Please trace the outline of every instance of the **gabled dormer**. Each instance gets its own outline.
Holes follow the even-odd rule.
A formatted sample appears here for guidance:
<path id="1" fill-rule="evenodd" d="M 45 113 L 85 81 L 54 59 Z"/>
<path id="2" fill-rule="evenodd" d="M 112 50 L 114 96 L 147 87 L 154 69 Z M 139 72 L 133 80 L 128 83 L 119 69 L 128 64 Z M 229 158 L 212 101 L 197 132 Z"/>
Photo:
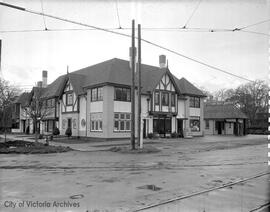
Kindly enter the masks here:
<path id="1" fill-rule="evenodd" d="M 173 78 L 168 69 L 163 75 L 158 83 L 155 88 L 152 95 L 153 111 L 151 112 L 170 113 L 177 113 L 177 88 Z"/>
<path id="2" fill-rule="evenodd" d="M 75 92 L 71 83 L 70 80 L 67 80 L 66 85 L 65 85 L 61 100 L 62 106 L 62 113 L 66 113 L 79 112 L 78 109 L 78 97 Z"/>

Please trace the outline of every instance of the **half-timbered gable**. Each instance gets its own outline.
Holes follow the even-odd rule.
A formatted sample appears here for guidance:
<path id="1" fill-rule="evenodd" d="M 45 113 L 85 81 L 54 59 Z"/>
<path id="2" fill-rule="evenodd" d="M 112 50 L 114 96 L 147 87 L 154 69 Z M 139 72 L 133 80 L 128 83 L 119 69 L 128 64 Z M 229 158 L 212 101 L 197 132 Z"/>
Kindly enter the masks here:
<path id="1" fill-rule="evenodd" d="M 69 80 L 68 80 L 64 89 L 64 91 L 62 97 L 62 113 L 67 113 L 78 112 L 78 97 L 74 91 L 73 87 Z"/>
<path id="2" fill-rule="evenodd" d="M 157 85 L 153 93 L 153 97 L 152 95 L 153 101 L 153 107 L 155 112 L 175 113 L 177 112 L 177 95 L 175 83 L 173 81 L 172 77 L 167 73 L 163 75 L 160 81 Z"/>

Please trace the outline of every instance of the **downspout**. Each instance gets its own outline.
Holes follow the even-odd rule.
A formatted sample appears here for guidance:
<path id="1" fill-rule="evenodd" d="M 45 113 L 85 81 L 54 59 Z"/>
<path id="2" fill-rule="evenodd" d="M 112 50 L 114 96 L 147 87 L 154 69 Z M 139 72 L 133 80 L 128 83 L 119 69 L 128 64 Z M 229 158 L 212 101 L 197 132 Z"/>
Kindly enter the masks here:
<path id="1" fill-rule="evenodd" d="M 87 119 L 88 115 L 87 114 L 88 114 L 88 110 L 87 109 L 88 109 L 87 104 L 88 100 L 87 102 L 87 92 L 85 96 L 86 104 L 86 115 L 85 120 L 86 120 L 86 124 L 85 129 L 86 127 L 85 134 L 86 138 L 87 136 L 87 132 L 88 128 L 87 130 L 88 123 Z"/>

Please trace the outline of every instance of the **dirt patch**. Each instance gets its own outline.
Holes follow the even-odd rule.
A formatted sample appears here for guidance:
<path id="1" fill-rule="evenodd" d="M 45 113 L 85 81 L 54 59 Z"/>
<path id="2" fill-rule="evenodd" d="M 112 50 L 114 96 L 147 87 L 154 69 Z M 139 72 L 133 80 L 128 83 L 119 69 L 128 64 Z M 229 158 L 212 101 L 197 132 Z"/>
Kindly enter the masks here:
<path id="1" fill-rule="evenodd" d="M 146 189 L 154 191 L 158 191 L 162 189 L 161 187 L 158 187 L 154 185 L 143 185 L 145 186 L 136 187 L 139 189 Z"/>
<path id="2" fill-rule="evenodd" d="M 51 146 L 47 145 L 37 142 L 31 142 L 19 140 L 13 140 L 15 141 L 10 141 L 2 143 L 0 143 L 0 154 L 39 154 L 58 153 L 71 151 L 74 150 L 70 148 L 70 147 L 56 146 Z"/>
<path id="3" fill-rule="evenodd" d="M 129 147 L 113 147 L 109 149 L 109 151 L 123 153 L 135 154 L 152 153 L 157 153 L 161 151 L 161 150 L 155 147 L 151 146 L 145 146 L 144 148 L 140 149 L 139 148 L 134 150 L 133 150 Z"/>

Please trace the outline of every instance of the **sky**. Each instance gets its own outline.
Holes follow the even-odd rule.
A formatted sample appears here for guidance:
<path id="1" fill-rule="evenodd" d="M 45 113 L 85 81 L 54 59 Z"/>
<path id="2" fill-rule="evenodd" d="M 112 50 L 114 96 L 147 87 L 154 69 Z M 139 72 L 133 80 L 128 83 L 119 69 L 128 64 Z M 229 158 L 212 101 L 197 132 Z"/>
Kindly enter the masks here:
<path id="1" fill-rule="evenodd" d="M 201 32 L 194 30 L 180 30 L 185 24 L 187 28 L 230 29 L 244 27 L 270 18 L 270 0 L 216 0 L 140 1 L 115 0 L 111 1 L 63 0 L 0 0 L 2 2 L 17 5 L 34 11 L 41 12 L 48 14 L 99 27 L 110 28 L 130 28 L 132 18 L 144 28 L 167 28 L 162 30 L 142 29 L 142 38 L 146 39 L 187 56 L 232 73 L 252 80 L 259 79 L 264 80 L 268 79 L 269 65 L 270 21 L 246 28 L 246 30 L 265 34 L 259 34 L 240 31 Z M 70 72 L 113 58 L 119 58 L 129 60 L 129 48 L 131 44 L 131 39 L 102 31 L 94 30 L 73 30 L 57 31 L 13 32 L 9 31 L 42 30 L 46 28 L 51 29 L 90 29 L 84 27 L 37 15 L 32 14 L 6 7 L 0 6 L 0 38 L 2 42 L 1 77 L 24 90 L 29 90 L 36 82 L 41 80 L 42 70 L 47 70 L 49 83 L 61 75 L 66 74 L 68 65 Z M 178 78 L 184 77 L 198 87 L 203 88 L 212 92 L 225 88 L 234 88 L 248 81 L 230 76 L 148 44 L 142 42 L 142 63 L 158 66 L 158 56 L 162 54 L 166 55 L 170 71 Z M 114 30 L 131 35 L 131 29 L 123 30 Z M 168 30 L 168 28 L 177 28 L 177 30 Z"/>

